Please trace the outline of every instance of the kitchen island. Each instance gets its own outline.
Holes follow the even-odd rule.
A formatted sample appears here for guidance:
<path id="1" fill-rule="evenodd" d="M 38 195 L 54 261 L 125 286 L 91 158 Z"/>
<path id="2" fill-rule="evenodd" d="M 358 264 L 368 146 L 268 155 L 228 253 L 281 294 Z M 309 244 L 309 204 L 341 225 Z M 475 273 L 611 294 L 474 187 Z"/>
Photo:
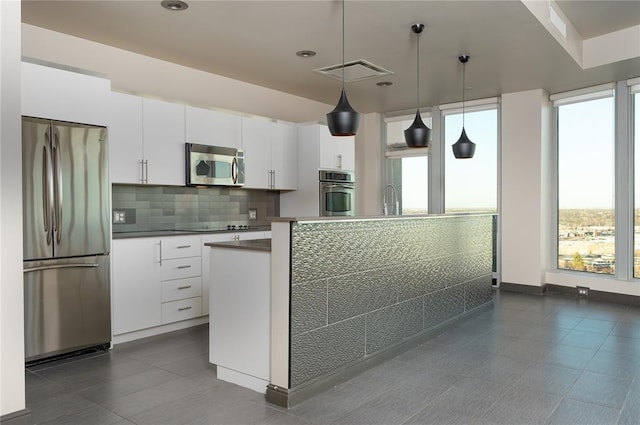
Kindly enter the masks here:
<path id="1" fill-rule="evenodd" d="M 261 354 L 258 363 L 268 362 L 268 367 L 257 386 L 244 385 L 264 393 L 263 382 L 267 382 L 266 395 L 268 401 L 284 407 L 288 407 L 386 360 L 427 340 L 440 328 L 492 306 L 493 214 L 461 215 L 312 219 L 278 218 L 272 222 L 271 253 L 263 251 L 258 273 L 252 280 L 240 276 L 250 270 L 243 251 L 228 244 L 213 244 L 211 251 L 212 275 L 234 268 L 233 283 L 224 278 L 212 280 L 211 306 L 223 308 L 218 324 L 214 319 L 211 343 L 215 349 L 215 327 L 230 327 L 225 332 L 229 337 L 231 357 L 244 357 L 249 348 L 242 345 L 248 340 L 266 341 L 269 354 Z M 249 319 L 254 330 L 259 328 L 260 338 L 241 329 L 230 331 L 237 321 L 243 322 Z M 224 297 L 215 300 L 217 285 L 232 286 L 237 298 Z M 255 373 L 244 366 L 236 367 L 235 372 L 255 377 Z M 244 299 L 260 300 L 261 308 L 249 307 Z M 239 316 L 226 316 L 224 310 L 237 315 L 238 308 L 245 312 Z M 214 260 L 222 270 L 214 270 Z M 212 357 L 212 364 L 222 365 Z M 213 259 L 224 251 L 225 256 Z"/>

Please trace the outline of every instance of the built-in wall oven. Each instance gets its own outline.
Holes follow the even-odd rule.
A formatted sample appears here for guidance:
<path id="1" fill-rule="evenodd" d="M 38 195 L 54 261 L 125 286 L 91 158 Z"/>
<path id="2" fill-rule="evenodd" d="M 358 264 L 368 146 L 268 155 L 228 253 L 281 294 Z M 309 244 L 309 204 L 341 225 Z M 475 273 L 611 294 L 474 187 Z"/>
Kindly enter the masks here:
<path id="1" fill-rule="evenodd" d="M 349 171 L 335 170 L 319 170 L 319 216 L 353 216 L 355 211 L 355 182 L 354 173 Z"/>

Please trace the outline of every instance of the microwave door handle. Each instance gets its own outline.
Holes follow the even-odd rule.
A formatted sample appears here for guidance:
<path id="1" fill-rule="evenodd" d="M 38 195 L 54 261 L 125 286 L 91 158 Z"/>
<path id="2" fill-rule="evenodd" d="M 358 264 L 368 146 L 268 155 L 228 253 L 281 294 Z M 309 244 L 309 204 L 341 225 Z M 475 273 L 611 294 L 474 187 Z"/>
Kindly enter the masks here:
<path id="1" fill-rule="evenodd" d="M 235 156 L 232 161 L 231 171 L 233 184 L 235 184 L 237 183 L 238 173 L 237 159 Z"/>

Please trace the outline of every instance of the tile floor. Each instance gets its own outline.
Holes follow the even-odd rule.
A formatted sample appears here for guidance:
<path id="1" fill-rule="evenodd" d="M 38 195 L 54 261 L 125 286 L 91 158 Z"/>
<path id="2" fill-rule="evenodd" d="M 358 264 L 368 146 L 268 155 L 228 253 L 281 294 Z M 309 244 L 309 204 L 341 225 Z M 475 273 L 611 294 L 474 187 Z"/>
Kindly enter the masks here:
<path id="1" fill-rule="evenodd" d="M 208 334 L 205 326 L 119 345 L 107 353 L 34 366 L 26 371 L 27 403 L 36 424 L 112 425 L 213 424 L 290 424 L 313 425 L 336 424 L 439 424 L 521 424 L 640 425 L 640 308 L 596 302 L 561 295 L 537 296 L 497 292 L 494 309 L 479 314 L 444 331 L 426 343 L 288 410 L 268 405 L 260 394 L 216 379 L 215 372 L 207 367 Z"/>

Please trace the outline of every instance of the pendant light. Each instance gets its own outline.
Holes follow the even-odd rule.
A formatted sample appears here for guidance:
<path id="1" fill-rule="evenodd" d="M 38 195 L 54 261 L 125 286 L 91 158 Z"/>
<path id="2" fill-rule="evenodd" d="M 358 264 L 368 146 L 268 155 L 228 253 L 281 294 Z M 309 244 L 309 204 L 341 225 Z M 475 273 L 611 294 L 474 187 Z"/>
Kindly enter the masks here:
<path id="1" fill-rule="evenodd" d="M 462 93 L 463 119 L 462 132 L 457 142 L 452 145 L 453 151 L 455 158 L 460 159 L 466 159 L 473 158 L 475 151 L 475 144 L 468 137 L 465 130 L 464 125 L 464 115 L 465 117 L 464 107 L 465 95 L 464 97 L 465 87 L 465 70 L 466 64 L 469 59 L 469 55 L 461 55 L 458 59 L 463 65 L 463 78 Z"/>
<path id="2" fill-rule="evenodd" d="M 344 68 L 345 60 L 345 44 L 344 40 L 345 36 L 345 29 L 344 6 L 345 0 L 342 0 L 342 90 L 340 98 L 336 106 L 331 112 L 327 113 L 327 122 L 330 132 L 334 136 L 352 136 L 356 134 L 359 124 L 360 114 L 352 108 L 348 101 L 344 87 L 345 79 L 345 72 Z"/>
<path id="3" fill-rule="evenodd" d="M 419 84 L 420 76 L 419 67 L 420 63 L 419 46 L 420 35 L 424 28 L 424 24 L 413 24 L 410 29 L 417 35 L 417 72 L 416 109 L 417 109 L 415 118 L 411 126 L 404 131 L 405 140 L 408 147 L 413 148 L 424 148 L 429 146 L 431 131 L 423 122 L 420 115 L 419 104 Z"/>

